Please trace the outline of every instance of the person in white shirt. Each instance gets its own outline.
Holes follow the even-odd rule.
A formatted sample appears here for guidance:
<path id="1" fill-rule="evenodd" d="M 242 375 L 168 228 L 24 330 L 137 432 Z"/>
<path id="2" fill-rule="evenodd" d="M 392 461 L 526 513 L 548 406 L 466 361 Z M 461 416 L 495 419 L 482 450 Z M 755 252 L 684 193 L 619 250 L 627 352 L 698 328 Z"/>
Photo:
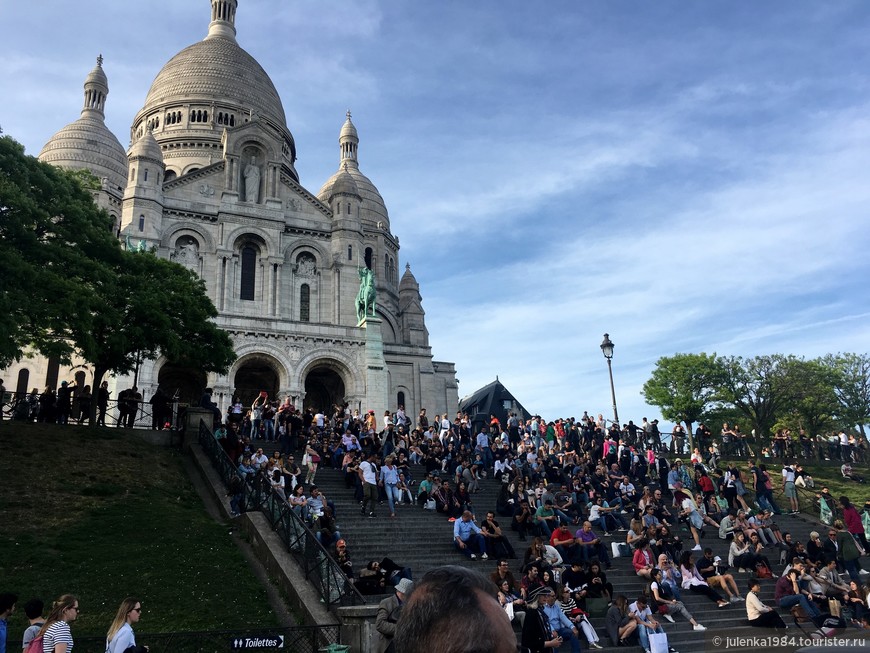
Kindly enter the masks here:
<path id="1" fill-rule="evenodd" d="M 756 578 L 750 578 L 748 582 L 749 591 L 746 596 L 746 607 L 749 626 L 780 629 L 786 630 L 787 626 L 777 612 L 771 607 L 764 604 L 758 595 L 760 588 L 760 581 Z"/>
<path id="2" fill-rule="evenodd" d="M 641 596 L 634 603 L 630 604 L 628 611 L 630 616 L 634 618 L 638 624 L 637 630 L 641 645 L 646 653 L 650 653 L 649 633 L 662 633 L 664 632 L 659 622 L 654 619 L 646 598 Z M 675 653 L 674 649 L 669 647 L 669 651 Z"/>
<path id="3" fill-rule="evenodd" d="M 148 646 L 137 646 L 132 626 L 140 621 L 142 609 L 141 603 L 137 598 L 127 597 L 121 604 L 107 634 L 106 645 L 106 653 L 123 653 L 132 647 L 132 653 L 148 652 Z"/>

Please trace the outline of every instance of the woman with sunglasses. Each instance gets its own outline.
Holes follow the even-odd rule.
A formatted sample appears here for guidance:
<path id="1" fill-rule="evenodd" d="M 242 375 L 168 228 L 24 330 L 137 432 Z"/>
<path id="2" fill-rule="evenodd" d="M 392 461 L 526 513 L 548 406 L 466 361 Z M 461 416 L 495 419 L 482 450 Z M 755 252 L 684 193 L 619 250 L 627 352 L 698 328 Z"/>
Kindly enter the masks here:
<path id="1" fill-rule="evenodd" d="M 44 624 L 37 634 L 35 639 L 43 637 L 43 653 L 68 653 L 74 648 L 69 623 L 75 620 L 79 613 L 79 600 L 73 595 L 67 594 L 60 597 L 55 603 Z"/>
<path id="2" fill-rule="evenodd" d="M 106 648 L 106 653 L 124 653 L 133 646 L 133 650 L 129 653 L 147 653 L 148 646 L 136 646 L 135 637 L 132 626 L 139 622 L 142 610 L 141 603 L 137 598 L 129 597 L 123 600 L 107 633 Z"/>

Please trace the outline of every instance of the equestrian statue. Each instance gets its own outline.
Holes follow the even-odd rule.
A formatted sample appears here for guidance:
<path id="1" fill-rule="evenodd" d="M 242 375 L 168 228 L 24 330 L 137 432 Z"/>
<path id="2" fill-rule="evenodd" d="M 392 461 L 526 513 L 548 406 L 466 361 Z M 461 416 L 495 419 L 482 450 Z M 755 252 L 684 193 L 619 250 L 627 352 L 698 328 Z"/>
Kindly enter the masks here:
<path id="1" fill-rule="evenodd" d="M 360 279 L 360 285 L 356 301 L 356 305 L 358 321 L 360 327 L 368 316 L 375 317 L 376 291 L 374 281 L 374 275 L 371 269 L 367 267 L 359 267 L 358 272 Z"/>

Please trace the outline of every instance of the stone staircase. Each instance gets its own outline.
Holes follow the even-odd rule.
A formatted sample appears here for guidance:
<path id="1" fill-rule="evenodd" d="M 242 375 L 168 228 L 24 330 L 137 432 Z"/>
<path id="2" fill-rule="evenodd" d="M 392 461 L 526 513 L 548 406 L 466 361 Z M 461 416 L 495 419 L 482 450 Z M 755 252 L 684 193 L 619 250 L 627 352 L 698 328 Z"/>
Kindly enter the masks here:
<path id="1" fill-rule="evenodd" d="M 347 543 L 356 574 L 370 561 L 389 557 L 399 564 L 411 568 L 417 580 L 429 569 L 445 564 L 455 564 L 473 568 L 488 575 L 496 568 L 496 561 L 470 560 L 456 552 L 452 544 L 452 524 L 443 516 L 415 505 L 397 507 L 397 517 L 391 520 L 386 503 L 376 508 L 376 518 L 363 517 L 352 490 L 345 487 L 343 474 L 335 469 L 323 468 L 317 472 L 316 484 L 335 505 L 340 532 Z M 759 635 L 759 630 L 746 626 L 746 614 L 743 602 L 721 609 L 706 598 L 685 591 L 682 600 L 695 619 L 709 629 L 705 632 L 694 632 L 690 624 L 679 618 L 674 625 L 661 619 L 670 644 L 681 653 L 719 647 L 714 638 Z M 616 558 L 607 575 L 617 594 L 624 594 L 631 602 L 644 591 L 644 584 L 635 574 L 629 558 Z M 795 540 L 807 542 L 810 530 L 820 530 L 820 523 L 807 515 L 783 516 L 776 519 L 782 530 L 791 532 Z M 487 510 L 494 510 L 500 483 L 492 478 L 481 481 L 481 491 L 473 497 L 476 516 L 481 519 Z M 496 516 L 519 558 L 511 563 L 511 571 L 519 578 L 523 554 L 528 546 L 510 528 L 510 519 Z M 727 561 L 728 543 L 718 539 L 717 533 L 710 529 L 701 544 L 712 548 L 715 554 Z M 611 647 L 604 626 L 603 615 L 591 618 L 604 647 L 620 651 L 627 649 Z M 762 599 L 769 605 L 773 605 L 775 579 L 762 581 Z M 776 578 L 781 570 L 779 549 L 767 549 L 766 554 L 773 565 Z M 742 596 L 746 594 L 746 582 L 750 575 L 731 570 Z M 412 474 L 416 481 L 426 476 L 423 467 L 412 467 Z M 783 614 L 785 621 L 794 630 L 790 616 Z M 589 648 L 581 632 L 583 649 Z M 692 538 L 684 531 L 683 540 Z M 383 597 L 370 597 L 374 603 Z M 565 644 L 561 650 L 571 650 Z"/>

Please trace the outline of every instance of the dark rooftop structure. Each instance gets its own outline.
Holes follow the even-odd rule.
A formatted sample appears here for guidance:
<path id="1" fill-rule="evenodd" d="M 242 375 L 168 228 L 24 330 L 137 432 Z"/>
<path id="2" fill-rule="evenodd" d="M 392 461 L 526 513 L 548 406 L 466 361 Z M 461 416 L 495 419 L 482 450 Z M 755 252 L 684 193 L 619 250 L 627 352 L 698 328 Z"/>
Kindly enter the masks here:
<path id="1" fill-rule="evenodd" d="M 460 400 L 459 411 L 468 413 L 471 421 L 473 433 L 477 433 L 485 426 L 490 424 L 490 415 L 495 415 L 504 429 L 509 413 L 513 412 L 521 419 L 529 420 L 533 416 L 523 407 L 509 390 L 496 377 L 495 381 L 481 388 Z"/>

